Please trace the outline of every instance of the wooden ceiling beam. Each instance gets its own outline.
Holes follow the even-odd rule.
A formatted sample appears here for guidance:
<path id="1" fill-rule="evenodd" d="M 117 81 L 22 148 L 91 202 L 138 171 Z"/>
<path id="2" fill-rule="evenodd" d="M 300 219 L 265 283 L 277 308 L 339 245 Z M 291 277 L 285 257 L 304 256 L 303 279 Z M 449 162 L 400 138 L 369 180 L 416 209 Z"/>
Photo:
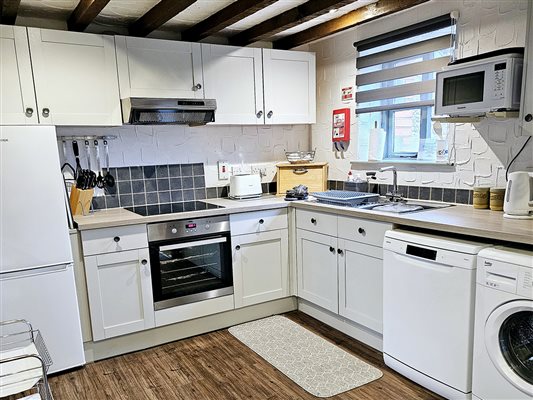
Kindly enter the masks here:
<path id="1" fill-rule="evenodd" d="M 80 0 L 79 4 L 74 10 L 67 21 L 68 29 L 72 31 L 84 31 L 87 27 L 98 15 L 102 10 L 109 2 L 111 0 Z"/>
<path id="2" fill-rule="evenodd" d="M 350 28 L 409 8 L 430 0 L 378 0 L 377 2 L 362 7 L 352 11 L 340 17 L 312 27 L 308 29 L 277 40 L 273 44 L 276 49 L 288 49 L 323 38 Z"/>
<path id="3" fill-rule="evenodd" d="M 323 0 L 319 1 L 311 0 L 305 3 L 293 8 L 250 28 L 239 33 L 230 38 L 230 42 L 235 45 L 244 46 L 259 40 L 266 39 L 278 33 L 310 20 L 327 13 L 332 9 L 339 8 L 348 4 L 352 3 L 357 0 Z"/>
<path id="4" fill-rule="evenodd" d="M 14 24 L 17 16 L 18 10 L 20 4 L 20 0 L 0 0 L 0 24 L 12 25 Z"/>
<path id="5" fill-rule="evenodd" d="M 137 20 L 130 25 L 129 29 L 130 35 L 139 36 L 145 36 L 162 26 L 165 23 L 193 4 L 197 0 L 162 0 Z"/>
<path id="6" fill-rule="evenodd" d="M 197 41 L 212 35 L 237 22 L 278 1 L 279 0 L 238 0 L 202 21 L 182 32 L 181 36 L 182 40 L 191 41 Z"/>

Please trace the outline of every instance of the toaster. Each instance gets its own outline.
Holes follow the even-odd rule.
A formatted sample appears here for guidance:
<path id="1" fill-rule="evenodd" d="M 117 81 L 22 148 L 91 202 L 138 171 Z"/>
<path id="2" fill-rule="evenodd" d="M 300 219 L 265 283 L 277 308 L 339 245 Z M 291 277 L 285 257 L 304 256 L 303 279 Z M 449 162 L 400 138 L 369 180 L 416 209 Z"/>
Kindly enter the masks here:
<path id="1" fill-rule="evenodd" d="M 238 175 L 232 175 L 230 178 L 229 197 L 233 199 L 243 199 L 260 197 L 262 193 L 261 180 L 260 175 L 254 174 L 240 174 Z"/>

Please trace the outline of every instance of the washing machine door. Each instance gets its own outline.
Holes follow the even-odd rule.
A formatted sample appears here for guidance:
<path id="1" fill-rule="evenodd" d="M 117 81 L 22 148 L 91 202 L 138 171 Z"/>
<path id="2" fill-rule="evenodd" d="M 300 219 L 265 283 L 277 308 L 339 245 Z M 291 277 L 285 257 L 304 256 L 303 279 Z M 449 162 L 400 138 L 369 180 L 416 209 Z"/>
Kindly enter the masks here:
<path id="1" fill-rule="evenodd" d="M 485 327 L 485 343 L 488 354 L 498 371 L 514 386 L 528 395 L 533 396 L 533 300 L 516 300 L 504 304 L 494 310 L 487 320 Z"/>

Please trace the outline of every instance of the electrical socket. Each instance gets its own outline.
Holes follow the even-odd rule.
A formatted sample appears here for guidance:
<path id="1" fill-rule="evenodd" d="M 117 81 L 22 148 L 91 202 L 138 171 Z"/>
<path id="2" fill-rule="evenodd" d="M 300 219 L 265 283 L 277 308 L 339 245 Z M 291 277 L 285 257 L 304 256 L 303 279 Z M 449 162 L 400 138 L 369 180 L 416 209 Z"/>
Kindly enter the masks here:
<path id="1" fill-rule="evenodd" d="M 266 167 L 251 166 L 251 173 L 254 174 L 260 175 L 261 179 L 262 178 L 266 176 Z"/>

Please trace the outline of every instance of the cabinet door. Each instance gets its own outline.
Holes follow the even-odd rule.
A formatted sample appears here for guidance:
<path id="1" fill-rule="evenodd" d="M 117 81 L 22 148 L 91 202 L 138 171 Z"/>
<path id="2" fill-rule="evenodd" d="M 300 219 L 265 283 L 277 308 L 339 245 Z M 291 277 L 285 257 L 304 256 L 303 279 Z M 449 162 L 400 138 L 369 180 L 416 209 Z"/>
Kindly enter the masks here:
<path id="1" fill-rule="evenodd" d="M 204 98 L 201 58 L 201 44 L 176 41 L 117 36 L 115 40 L 117 45 L 117 59 L 121 98 L 132 97 L 185 98 Z"/>
<path id="2" fill-rule="evenodd" d="M 32 28 L 28 28 L 28 32 L 40 122 L 51 125 L 122 125 L 121 118 L 114 41 L 112 36 L 60 31 Z"/>
<path id="3" fill-rule="evenodd" d="M 26 28 L 15 26 L 0 26 L 0 125 L 13 125 L 38 124 L 38 116 L 34 91 L 29 49 Z"/>
<path id="4" fill-rule="evenodd" d="M 288 296 L 288 229 L 236 236 L 232 237 L 233 255 L 234 292 L 236 308 L 247 306 Z"/>
<path id="5" fill-rule="evenodd" d="M 217 99 L 217 108 L 215 116 L 215 123 L 222 124 L 264 124 L 263 97 L 262 55 L 260 48 L 244 48 L 207 44 L 202 44 L 202 54 L 205 91 L 205 97 Z"/>
<path id="6" fill-rule="evenodd" d="M 338 313 L 338 298 L 337 247 L 337 238 L 299 229 L 297 231 L 297 260 L 298 282 L 298 296 L 315 304 L 335 313 Z"/>
<path id="7" fill-rule="evenodd" d="M 522 87 L 522 95 L 521 110 L 520 114 L 521 118 L 522 132 L 523 135 L 533 135 L 533 3 L 529 1 L 528 10 L 526 45 L 524 63 L 524 67 Z"/>
<path id="8" fill-rule="evenodd" d="M 307 124 L 316 122 L 316 76 L 315 57 L 314 53 L 291 51 L 263 49 L 265 113 L 265 124 Z"/>
<path id="9" fill-rule="evenodd" d="M 382 322 L 383 292 L 383 252 L 382 248 L 345 240 L 339 239 L 339 247 L 342 251 L 339 260 L 339 314 L 353 321 L 382 334 L 383 326 Z"/>
<path id="10" fill-rule="evenodd" d="M 85 257 L 85 264 L 93 338 L 96 341 L 155 327 L 151 278 L 148 249 L 141 249 L 128 251 Z"/>

